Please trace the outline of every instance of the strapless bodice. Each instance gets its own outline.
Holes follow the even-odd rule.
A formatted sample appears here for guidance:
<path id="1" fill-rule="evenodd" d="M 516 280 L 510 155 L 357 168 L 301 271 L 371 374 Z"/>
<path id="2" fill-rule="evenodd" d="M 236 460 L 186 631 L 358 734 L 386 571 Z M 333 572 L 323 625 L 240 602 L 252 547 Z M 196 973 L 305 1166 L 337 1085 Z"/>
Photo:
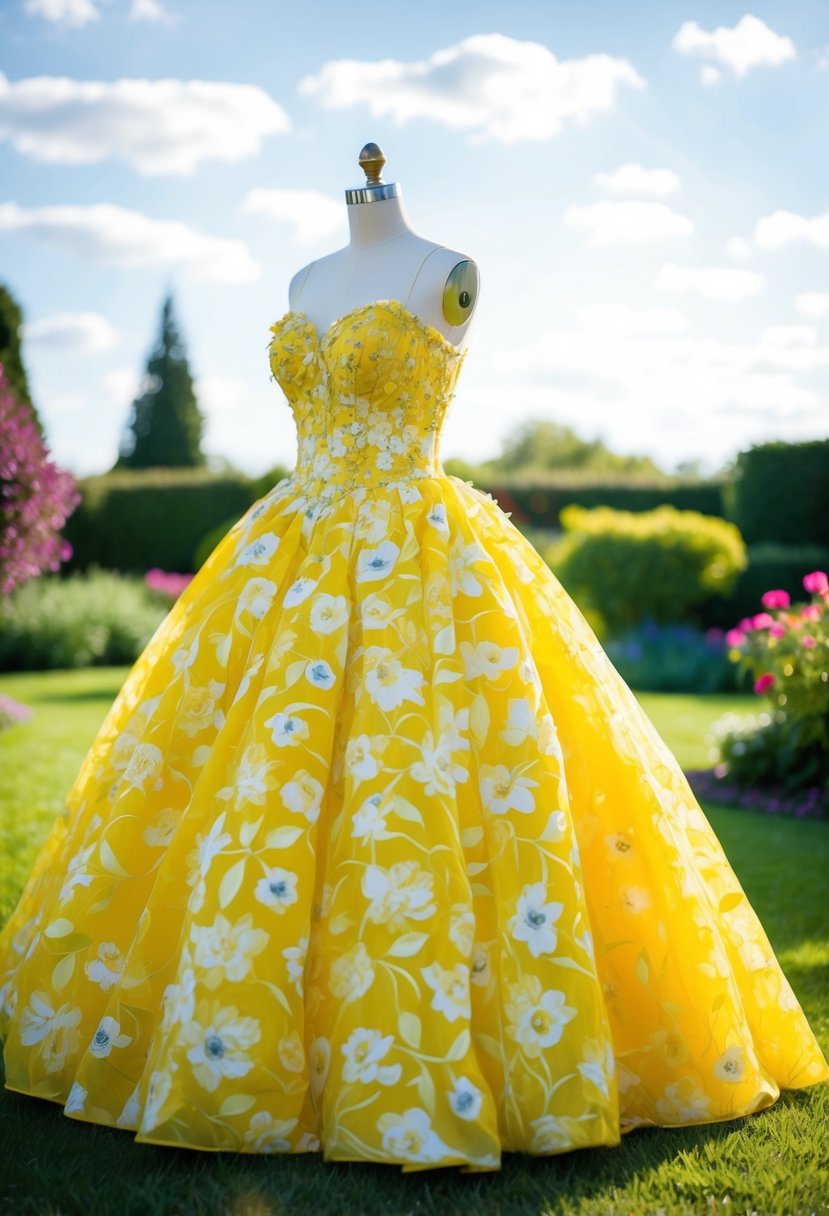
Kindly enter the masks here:
<path id="1" fill-rule="evenodd" d="M 358 486 L 367 488 L 443 473 L 438 451 L 441 429 L 466 352 L 454 346 L 440 331 L 420 319 L 397 300 L 382 300 L 356 307 L 333 322 L 321 337 L 304 312 L 291 310 L 271 326 L 269 359 L 272 375 L 289 401 L 297 431 L 297 463 L 292 477 L 310 500 L 327 500 Z"/>

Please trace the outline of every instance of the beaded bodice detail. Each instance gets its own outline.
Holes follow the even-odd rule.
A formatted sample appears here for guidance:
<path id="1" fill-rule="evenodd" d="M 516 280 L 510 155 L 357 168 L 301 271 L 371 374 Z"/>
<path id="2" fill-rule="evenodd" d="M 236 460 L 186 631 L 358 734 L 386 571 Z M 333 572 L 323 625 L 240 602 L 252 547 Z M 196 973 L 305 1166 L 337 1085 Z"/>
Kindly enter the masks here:
<path id="1" fill-rule="evenodd" d="M 272 375 L 289 401 L 297 431 L 297 463 L 292 477 L 310 499 L 327 499 L 358 487 L 368 488 L 442 473 L 439 451 L 441 429 L 466 352 L 454 346 L 440 331 L 418 318 L 397 300 L 383 300 L 356 307 L 333 322 L 321 337 L 304 312 L 291 310 L 270 327 L 269 361 Z"/>

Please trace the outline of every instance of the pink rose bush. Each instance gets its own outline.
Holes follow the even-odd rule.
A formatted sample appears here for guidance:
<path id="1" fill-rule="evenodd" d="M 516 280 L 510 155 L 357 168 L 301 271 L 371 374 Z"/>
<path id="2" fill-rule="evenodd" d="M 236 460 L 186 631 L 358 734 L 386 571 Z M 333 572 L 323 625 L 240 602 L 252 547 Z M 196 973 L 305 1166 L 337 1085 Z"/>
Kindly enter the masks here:
<path id="1" fill-rule="evenodd" d="M 151 589 L 158 592 L 170 600 L 176 600 L 193 578 L 193 574 L 183 574 L 166 572 L 159 568 L 151 568 L 145 575 L 145 584 Z"/>
<path id="2" fill-rule="evenodd" d="M 767 709 L 750 724 L 717 731 L 720 756 L 719 773 L 748 785 L 778 784 L 787 790 L 816 788 L 829 793 L 829 575 L 817 569 L 803 577 L 803 588 L 811 597 L 808 602 L 792 603 L 789 594 L 783 589 L 770 589 L 761 596 L 762 611 L 741 620 L 724 635 L 729 656 L 751 680 L 754 693 L 766 699 Z"/>

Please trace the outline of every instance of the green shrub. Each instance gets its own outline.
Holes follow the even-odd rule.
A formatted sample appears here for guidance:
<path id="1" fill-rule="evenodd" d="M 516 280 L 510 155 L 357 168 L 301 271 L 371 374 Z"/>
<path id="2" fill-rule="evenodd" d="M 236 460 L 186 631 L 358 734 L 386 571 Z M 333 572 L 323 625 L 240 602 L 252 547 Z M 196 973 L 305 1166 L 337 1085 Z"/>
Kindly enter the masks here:
<path id="1" fill-rule="evenodd" d="M 238 516 L 234 515 L 210 530 L 202 539 L 196 548 L 194 555 L 194 562 L 196 570 L 200 569 L 209 556 L 231 528 L 238 520 Z"/>
<path id="2" fill-rule="evenodd" d="M 769 588 L 778 588 L 787 591 L 793 600 L 802 596 L 802 578 L 809 572 L 815 570 L 829 570 L 829 548 L 801 545 L 760 544 L 747 546 L 747 566 L 740 572 L 732 589 L 727 596 L 712 597 L 701 604 L 695 615 L 701 625 L 730 628 L 740 619 L 754 614 L 763 593 Z"/>
<path id="3" fill-rule="evenodd" d="M 600 614 L 612 634 L 650 620 L 661 624 L 687 620 L 695 608 L 712 594 L 727 594 L 746 561 L 745 548 L 736 526 L 723 520 L 665 506 L 649 512 L 635 513 L 602 508 L 590 510 L 571 505 L 561 513 L 565 534 L 544 555 L 560 580 L 582 609 Z"/>
<path id="4" fill-rule="evenodd" d="M 661 625 L 649 620 L 643 625 L 609 639 L 604 647 L 614 666 L 629 686 L 639 691 L 660 692 L 710 693 L 738 690 L 736 667 L 729 661 L 722 630 L 712 630 L 704 632 L 689 624 Z"/>
<path id="5" fill-rule="evenodd" d="M 513 523 L 539 528 L 561 528 L 561 512 L 569 505 L 593 508 L 602 506 L 639 513 L 656 509 L 662 505 L 670 505 L 679 510 L 690 510 L 713 516 L 724 516 L 723 484 L 720 480 L 691 482 L 667 478 L 663 481 L 653 482 L 621 475 L 600 477 L 559 471 L 550 473 L 549 479 L 541 479 L 536 471 L 525 479 L 517 475 L 473 479 L 479 487 L 492 494 L 502 508 L 513 512 Z"/>
<path id="6" fill-rule="evenodd" d="M 725 499 L 729 517 L 739 528 L 747 544 L 774 542 L 780 544 L 829 546 L 829 439 L 796 443 L 772 442 L 754 446 L 738 455 L 732 489 Z"/>
<path id="7" fill-rule="evenodd" d="M 170 608 L 170 602 L 147 588 L 141 579 L 95 569 L 85 574 L 75 573 L 67 577 L 47 575 L 31 580 L 0 601 L 0 671 L 74 668 L 101 665 L 131 664 L 137 658 Z"/>

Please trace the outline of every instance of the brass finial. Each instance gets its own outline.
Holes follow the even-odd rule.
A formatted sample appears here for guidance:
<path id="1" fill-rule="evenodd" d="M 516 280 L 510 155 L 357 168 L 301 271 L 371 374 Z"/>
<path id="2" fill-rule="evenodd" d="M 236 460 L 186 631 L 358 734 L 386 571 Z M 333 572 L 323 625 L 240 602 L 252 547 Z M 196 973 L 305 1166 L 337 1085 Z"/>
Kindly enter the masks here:
<path id="1" fill-rule="evenodd" d="M 385 155 L 379 145 L 373 142 L 368 142 L 361 150 L 358 160 L 366 175 L 366 186 L 375 186 L 383 184 L 381 174 L 386 161 Z"/>

